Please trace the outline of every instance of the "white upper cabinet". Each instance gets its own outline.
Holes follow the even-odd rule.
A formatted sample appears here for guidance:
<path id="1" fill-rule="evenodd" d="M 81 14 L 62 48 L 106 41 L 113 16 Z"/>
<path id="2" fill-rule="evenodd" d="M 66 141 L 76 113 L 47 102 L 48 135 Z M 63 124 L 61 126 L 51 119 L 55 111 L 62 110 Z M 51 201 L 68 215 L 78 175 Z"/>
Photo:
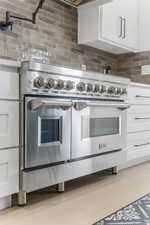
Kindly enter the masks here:
<path id="1" fill-rule="evenodd" d="M 97 3 L 93 2 L 80 7 L 78 10 L 78 43 L 88 45 L 100 49 L 117 54 L 128 52 L 134 52 L 138 51 L 139 45 L 139 39 L 138 41 L 139 35 L 139 0 L 115 0 L 109 3 L 102 6 L 99 6 Z"/>
<path id="2" fill-rule="evenodd" d="M 114 42 L 120 44 L 123 36 L 122 27 L 122 17 L 118 15 L 118 12 L 120 12 L 120 6 L 119 1 L 115 1 L 115 2 L 108 4 L 99 8 L 100 11 L 99 16 L 100 23 L 99 24 L 100 28 L 99 26 L 100 31 L 99 34 L 99 39 L 102 38 L 108 41 Z"/>
<path id="3" fill-rule="evenodd" d="M 150 0 L 140 0 L 139 5 L 140 5 L 139 7 L 140 23 L 140 51 L 149 51 L 150 49 L 150 30 L 149 32 L 150 24 Z"/>
<path id="4" fill-rule="evenodd" d="M 121 10 L 122 10 L 121 14 L 123 18 L 123 29 L 124 35 L 122 41 L 123 41 L 122 43 L 126 46 L 132 50 L 132 49 L 136 51 L 139 49 L 139 1 L 137 0 L 117 0 L 120 1 L 121 6 Z"/>

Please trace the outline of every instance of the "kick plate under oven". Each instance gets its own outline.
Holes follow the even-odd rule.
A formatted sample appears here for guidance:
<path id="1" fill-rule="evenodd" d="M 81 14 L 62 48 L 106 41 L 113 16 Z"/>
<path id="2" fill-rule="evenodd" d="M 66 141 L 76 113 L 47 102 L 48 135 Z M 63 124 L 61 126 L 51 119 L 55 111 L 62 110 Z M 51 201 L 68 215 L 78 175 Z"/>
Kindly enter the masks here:
<path id="1" fill-rule="evenodd" d="M 62 100 L 56 100 L 49 98 L 33 98 L 27 97 L 25 100 L 25 151 L 24 164 L 25 168 L 32 168 L 51 164 L 65 161 L 70 159 L 71 122 L 71 108 L 72 104 L 71 101 Z"/>
<path id="2" fill-rule="evenodd" d="M 72 159 L 90 156 L 98 154 L 105 153 L 117 150 L 120 150 L 124 148 L 126 143 L 126 112 L 127 104 L 121 103 L 108 103 L 94 102 L 75 102 L 73 110 L 72 133 L 72 153 L 71 155 Z"/>

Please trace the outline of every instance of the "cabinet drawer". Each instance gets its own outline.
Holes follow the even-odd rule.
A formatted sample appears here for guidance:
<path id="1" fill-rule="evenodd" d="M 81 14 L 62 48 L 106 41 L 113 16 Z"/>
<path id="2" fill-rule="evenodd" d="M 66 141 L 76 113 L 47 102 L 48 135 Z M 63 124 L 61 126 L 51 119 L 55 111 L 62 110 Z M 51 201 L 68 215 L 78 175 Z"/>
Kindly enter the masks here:
<path id="1" fill-rule="evenodd" d="M 7 101 L 0 101 L 0 149 L 14 147 L 19 146 L 19 102 Z"/>
<path id="2" fill-rule="evenodd" d="M 15 72 L 12 72 L 0 71 L 0 99 L 19 99 L 19 74 Z"/>
<path id="3" fill-rule="evenodd" d="M 141 159 L 147 156 L 150 156 L 150 147 L 148 148 L 149 147 L 145 148 L 147 147 L 137 150 L 136 151 L 131 149 L 130 152 L 127 152 L 127 161 L 130 161 L 136 159 Z"/>
<path id="4" fill-rule="evenodd" d="M 129 88 L 128 93 L 130 98 L 130 102 L 132 103 L 139 104 L 146 104 L 150 103 L 150 88 L 136 87 L 132 86 L 130 87 Z"/>
<path id="5" fill-rule="evenodd" d="M 142 104 L 144 105 L 140 104 L 133 104 L 129 107 L 131 108 L 128 108 L 127 112 L 129 113 L 127 114 L 136 113 L 134 114 L 141 113 L 146 113 L 144 114 L 149 113 L 150 116 L 150 104 Z"/>
<path id="6" fill-rule="evenodd" d="M 0 198 L 13 194 L 18 192 L 19 188 L 19 150 L 17 149 L 11 149 L 9 150 L 0 150 L 0 188 Z"/>
<path id="7" fill-rule="evenodd" d="M 149 145 L 150 148 L 150 131 L 145 131 L 147 132 L 132 133 L 127 135 L 127 146 L 128 148 L 133 147 L 137 148 L 141 146 L 137 146 L 139 145 L 144 146 L 146 145 Z"/>
<path id="8" fill-rule="evenodd" d="M 128 134 L 127 137 L 127 159 L 129 160 L 138 158 L 150 155 L 150 132 L 140 132 L 142 133 L 138 133 Z"/>
<path id="9" fill-rule="evenodd" d="M 128 114 L 127 121 L 127 132 L 130 133 L 135 132 L 146 131 L 150 130 L 150 113 L 140 113 L 138 114 Z"/>

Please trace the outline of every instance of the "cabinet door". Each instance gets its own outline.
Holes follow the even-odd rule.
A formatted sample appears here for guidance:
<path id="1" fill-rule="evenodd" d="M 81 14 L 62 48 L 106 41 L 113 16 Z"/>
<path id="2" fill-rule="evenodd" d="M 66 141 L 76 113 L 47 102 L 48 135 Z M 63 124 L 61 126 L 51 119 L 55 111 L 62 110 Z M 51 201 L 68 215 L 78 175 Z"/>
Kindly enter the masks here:
<path id="1" fill-rule="evenodd" d="M 138 16 L 138 4 L 139 6 L 138 0 L 114 0 L 113 2 L 105 5 L 101 7 L 101 33 L 101 38 L 102 38 L 109 41 L 114 42 L 120 46 L 127 48 L 127 49 L 136 50 L 138 49 L 138 36 L 139 38 L 138 31 L 138 25 L 139 27 L 138 21 L 139 23 Z"/>
<path id="2" fill-rule="evenodd" d="M 18 192 L 19 188 L 19 150 L 17 149 L 12 149 L 8 150 L 0 150 L 0 198 L 13 194 Z"/>
<path id="3" fill-rule="evenodd" d="M 122 26 L 123 33 L 122 38 L 122 44 L 131 49 L 137 50 L 138 48 L 138 42 L 139 34 L 138 36 L 139 27 L 138 10 L 138 0 L 119 0 L 120 2 L 120 11 L 123 19 Z"/>
<path id="4" fill-rule="evenodd" d="M 100 17 L 101 21 L 100 27 L 101 29 L 101 38 L 102 38 L 109 41 L 117 43 L 121 43 L 122 39 L 121 37 L 122 35 L 122 21 L 121 14 L 119 14 L 119 11 L 121 10 L 118 10 L 120 6 L 119 0 L 114 0 L 114 1 L 105 5 L 104 5 L 101 7 L 100 8 L 101 14 L 100 12 L 101 18 Z"/>
<path id="5" fill-rule="evenodd" d="M 19 102 L 7 101 L 0 101 L 0 149 L 6 148 L 10 148 L 19 146 Z"/>
<path id="6" fill-rule="evenodd" d="M 11 99 L 18 100 L 19 98 L 19 74 L 17 72 L 11 71 L 0 71 L 0 99 Z"/>
<path id="7" fill-rule="evenodd" d="M 148 131 L 149 132 L 144 132 L 128 134 L 127 137 L 127 160 L 129 161 L 135 159 L 142 158 L 147 156 L 149 159 L 150 153 L 150 132 Z"/>

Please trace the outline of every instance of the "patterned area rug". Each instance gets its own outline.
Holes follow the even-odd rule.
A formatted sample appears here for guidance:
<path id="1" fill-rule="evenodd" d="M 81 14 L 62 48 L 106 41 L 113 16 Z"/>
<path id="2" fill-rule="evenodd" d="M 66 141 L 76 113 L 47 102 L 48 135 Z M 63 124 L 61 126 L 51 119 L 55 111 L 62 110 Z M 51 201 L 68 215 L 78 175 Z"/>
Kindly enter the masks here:
<path id="1" fill-rule="evenodd" d="M 121 209 L 107 217 L 92 225 L 150 225 L 150 194 L 148 194 L 143 197 L 125 207 Z"/>

